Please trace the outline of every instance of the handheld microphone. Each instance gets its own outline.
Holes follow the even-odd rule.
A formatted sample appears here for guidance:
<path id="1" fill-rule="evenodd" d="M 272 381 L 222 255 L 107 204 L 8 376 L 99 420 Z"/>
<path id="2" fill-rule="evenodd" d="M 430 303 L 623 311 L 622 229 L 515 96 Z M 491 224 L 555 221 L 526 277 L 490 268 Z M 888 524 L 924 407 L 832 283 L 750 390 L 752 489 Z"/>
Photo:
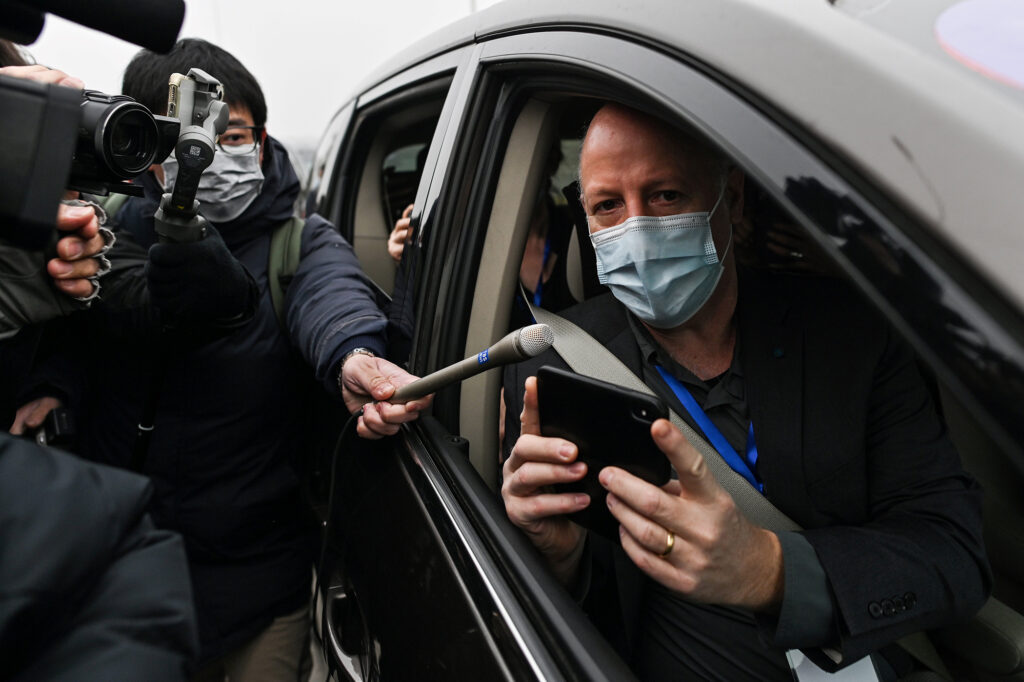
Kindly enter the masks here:
<path id="1" fill-rule="evenodd" d="M 387 401 L 393 403 L 404 403 L 433 393 L 451 384 L 464 380 L 491 368 L 531 358 L 550 348 L 555 338 L 551 329 L 547 324 L 535 324 L 511 332 L 489 348 L 475 355 L 430 374 L 400 388 Z"/>

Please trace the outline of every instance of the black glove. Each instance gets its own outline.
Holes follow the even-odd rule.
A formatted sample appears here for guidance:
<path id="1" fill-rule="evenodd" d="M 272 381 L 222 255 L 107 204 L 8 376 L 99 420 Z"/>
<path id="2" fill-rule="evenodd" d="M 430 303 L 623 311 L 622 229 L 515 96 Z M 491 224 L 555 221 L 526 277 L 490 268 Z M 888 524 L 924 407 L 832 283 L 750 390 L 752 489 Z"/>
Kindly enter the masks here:
<path id="1" fill-rule="evenodd" d="M 152 303 L 159 308 L 164 318 L 180 322 L 235 326 L 249 320 L 255 312 L 258 296 L 256 283 L 248 271 L 233 255 L 215 229 L 207 225 L 207 236 L 200 241 L 188 243 L 157 243 L 150 248 L 147 266 L 147 279 Z"/>

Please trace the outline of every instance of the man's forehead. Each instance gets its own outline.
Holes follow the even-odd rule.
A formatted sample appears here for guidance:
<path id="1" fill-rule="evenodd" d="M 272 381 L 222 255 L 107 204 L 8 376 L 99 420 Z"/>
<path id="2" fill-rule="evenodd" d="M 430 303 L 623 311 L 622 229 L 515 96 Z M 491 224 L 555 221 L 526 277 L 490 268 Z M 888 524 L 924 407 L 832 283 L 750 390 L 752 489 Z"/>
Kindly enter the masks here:
<path id="1" fill-rule="evenodd" d="M 690 161 L 700 161 L 708 156 L 707 147 L 687 133 L 645 113 L 617 105 L 610 105 L 599 110 L 592 120 L 583 142 L 580 159 L 581 169 L 591 157 L 608 155 L 660 157 L 665 160 L 676 160 L 675 165 L 690 165 Z"/>

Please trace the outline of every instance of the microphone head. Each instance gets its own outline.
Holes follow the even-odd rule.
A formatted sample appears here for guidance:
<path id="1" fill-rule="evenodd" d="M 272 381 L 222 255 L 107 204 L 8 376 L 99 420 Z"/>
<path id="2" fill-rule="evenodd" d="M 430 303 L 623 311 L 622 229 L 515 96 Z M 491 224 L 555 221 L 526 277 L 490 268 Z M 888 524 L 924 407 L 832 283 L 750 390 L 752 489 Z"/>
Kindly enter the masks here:
<path id="1" fill-rule="evenodd" d="M 550 348 L 554 340 L 554 336 L 553 332 L 549 326 L 545 324 L 535 324 L 520 328 L 517 340 L 517 345 L 525 357 L 533 357 Z"/>

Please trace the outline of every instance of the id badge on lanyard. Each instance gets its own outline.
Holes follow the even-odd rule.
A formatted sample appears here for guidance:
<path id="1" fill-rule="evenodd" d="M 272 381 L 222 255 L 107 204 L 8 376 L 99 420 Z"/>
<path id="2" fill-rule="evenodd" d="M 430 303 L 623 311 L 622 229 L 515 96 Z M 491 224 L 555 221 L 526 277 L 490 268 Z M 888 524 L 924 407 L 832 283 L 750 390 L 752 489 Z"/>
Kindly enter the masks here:
<path id="1" fill-rule="evenodd" d="M 793 679 L 802 682 L 876 682 L 880 679 L 871 657 L 867 656 L 836 672 L 830 673 L 823 670 L 798 650 L 790 650 L 786 653 Z"/>

